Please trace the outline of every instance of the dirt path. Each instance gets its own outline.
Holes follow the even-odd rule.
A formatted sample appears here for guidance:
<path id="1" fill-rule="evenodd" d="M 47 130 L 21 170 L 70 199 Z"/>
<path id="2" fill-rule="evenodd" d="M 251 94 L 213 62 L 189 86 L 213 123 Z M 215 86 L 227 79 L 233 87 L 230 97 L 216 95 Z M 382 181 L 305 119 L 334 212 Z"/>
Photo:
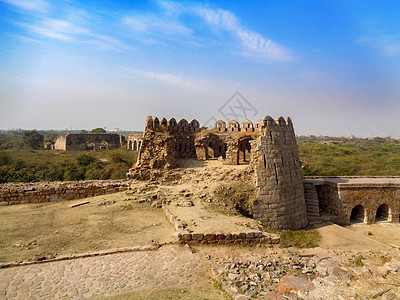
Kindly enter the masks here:
<path id="1" fill-rule="evenodd" d="M 363 250 L 367 249 L 380 250 L 389 250 L 390 246 L 379 241 L 374 240 L 364 235 L 350 230 L 335 224 L 325 225 L 318 228 L 318 230 L 322 236 L 322 240 L 320 244 L 321 248 L 329 249 L 352 250 Z"/>

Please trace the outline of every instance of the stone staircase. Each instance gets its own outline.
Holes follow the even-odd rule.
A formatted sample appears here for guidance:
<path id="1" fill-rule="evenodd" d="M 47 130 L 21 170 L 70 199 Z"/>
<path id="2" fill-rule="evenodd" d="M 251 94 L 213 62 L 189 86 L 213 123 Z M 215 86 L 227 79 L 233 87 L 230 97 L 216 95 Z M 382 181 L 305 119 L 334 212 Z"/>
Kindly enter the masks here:
<path id="1" fill-rule="evenodd" d="M 303 183 L 307 214 L 309 223 L 310 225 L 317 224 L 323 222 L 323 220 L 320 215 L 319 210 L 318 196 L 317 193 L 315 185 L 311 182 L 304 181 Z"/>

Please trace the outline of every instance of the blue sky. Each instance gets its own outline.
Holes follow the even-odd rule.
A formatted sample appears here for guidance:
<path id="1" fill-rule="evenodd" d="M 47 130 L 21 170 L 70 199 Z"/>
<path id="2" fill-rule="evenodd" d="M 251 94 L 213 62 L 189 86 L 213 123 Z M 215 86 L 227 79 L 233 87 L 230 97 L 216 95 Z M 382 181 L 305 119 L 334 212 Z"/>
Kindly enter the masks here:
<path id="1" fill-rule="evenodd" d="M 237 111 L 239 122 L 246 117 L 255 121 L 265 116 L 292 116 L 297 134 L 380 136 L 400 137 L 400 1 L 325 1 L 321 0 L 283 1 L 94 1 L 0 0 L 0 129 L 19 128 L 88 129 L 105 126 L 110 129 L 142 130 L 147 115 L 192 119 L 196 118 L 203 124 L 226 115 L 221 109 L 229 100 L 238 91 L 254 109 L 246 115 Z"/>

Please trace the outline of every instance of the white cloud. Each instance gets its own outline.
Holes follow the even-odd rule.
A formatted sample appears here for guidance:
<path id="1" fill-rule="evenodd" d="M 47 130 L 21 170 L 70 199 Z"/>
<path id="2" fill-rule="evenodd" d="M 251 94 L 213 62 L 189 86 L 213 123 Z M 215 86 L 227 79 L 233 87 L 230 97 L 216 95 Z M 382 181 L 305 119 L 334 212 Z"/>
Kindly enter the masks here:
<path id="1" fill-rule="evenodd" d="M 250 30 L 242 26 L 232 12 L 226 10 L 210 8 L 202 5 L 185 5 L 171 1 L 160 1 L 158 3 L 161 9 L 159 15 L 138 15 L 126 17 L 122 21 L 134 31 L 149 34 L 184 35 L 194 38 L 193 30 L 187 26 L 179 19 L 181 16 L 188 15 L 200 18 L 205 24 L 218 31 L 226 31 L 239 41 L 242 48 L 242 54 L 251 57 L 259 57 L 273 60 L 288 61 L 293 60 L 293 55 L 287 49 L 275 42 L 262 36 L 261 34 Z M 158 38 L 163 39 L 164 35 Z M 185 42 L 190 42 L 186 39 Z"/>
<path id="2" fill-rule="evenodd" d="M 364 44 L 376 49 L 377 49 L 387 56 L 392 56 L 399 55 L 400 53 L 400 36 L 398 35 L 378 35 L 374 36 L 369 36 L 361 38 L 355 41 L 360 44 Z"/>
<path id="3" fill-rule="evenodd" d="M 217 28 L 221 28 L 231 33 L 239 39 L 243 47 L 253 52 L 254 53 L 244 53 L 247 55 L 258 54 L 274 60 L 292 60 L 292 55 L 288 50 L 269 39 L 264 38 L 261 34 L 246 29 L 239 24 L 235 15 L 228 11 L 219 9 L 213 9 L 201 7 L 189 9 L 199 16 L 209 25 Z"/>
<path id="4" fill-rule="evenodd" d="M 137 15 L 135 16 L 125 17 L 123 20 L 124 23 L 129 26 L 132 31 L 146 33 L 155 32 L 169 34 L 187 35 L 192 33 L 192 30 L 187 27 L 181 23 L 173 19 L 165 18 L 154 15 Z"/>
<path id="5" fill-rule="evenodd" d="M 49 10 L 50 6 L 48 3 L 42 0 L 0 0 L 1 1 L 5 3 L 9 4 L 24 10 L 40 12 L 46 12 Z"/>
<path id="6" fill-rule="evenodd" d="M 103 48 L 119 52 L 123 52 L 132 50 L 132 48 L 121 41 L 109 36 L 94 33 L 89 30 L 76 25 L 71 22 L 58 19 L 44 18 L 34 24 L 21 24 L 35 34 L 48 38 L 60 40 L 67 42 L 84 42 L 93 44 Z"/>
<path id="7" fill-rule="evenodd" d="M 193 80 L 185 79 L 179 76 L 167 73 L 158 73 L 146 71 L 142 71 L 134 70 L 134 72 L 142 76 L 147 78 L 156 80 L 170 84 L 170 85 L 189 89 L 195 89 L 199 88 L 199 81 L 197 80 Z"/>

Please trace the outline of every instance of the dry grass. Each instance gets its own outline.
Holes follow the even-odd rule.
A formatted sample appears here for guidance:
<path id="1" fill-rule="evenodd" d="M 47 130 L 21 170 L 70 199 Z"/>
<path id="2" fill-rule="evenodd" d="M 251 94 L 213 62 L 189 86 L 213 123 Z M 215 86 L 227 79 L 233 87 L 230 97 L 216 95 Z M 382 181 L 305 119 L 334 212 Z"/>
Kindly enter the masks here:
<path id="1" fill-rule="evenodd" d="M 171 225 L 166 219 L 162 211 L 151 207 L 149 203 L 136 203 L 125 200 L 125 193 L 119 193 L 89 198 L 90 204 L 69 209 L 68 204 L 80 201 L 68 201 L 38 204 L 30 204 L 0 207 L 0 262 L 27 260 L 45 256 L 50 257 L 56 254 L 80 253 L 90 251 L 139 245 L 148 245 L 153 240 L 160 242 L 172 241 L 174 230 Z M 98 205 L 103 201 L 113 200 L 117 202 L 110 205 Z"/>
<path id="2" fill-rule="evenodd" d="M 104 299 L 111 300 L 126 300 L 130 299 L 143 300 L 168 299 L 173 300 L 177 299 L 184 300 L 190 300 L 219 299 L 229 299 L 229 297 L 225 295 L 223 291 L 212 285 L 212 283 L 208 283 L 200 288 L 193 290 L 173 288 L 170 288 L 166 290 L 146 290 L 136 291 L 125 294 L 118 295 L 106 298 Z"/>

